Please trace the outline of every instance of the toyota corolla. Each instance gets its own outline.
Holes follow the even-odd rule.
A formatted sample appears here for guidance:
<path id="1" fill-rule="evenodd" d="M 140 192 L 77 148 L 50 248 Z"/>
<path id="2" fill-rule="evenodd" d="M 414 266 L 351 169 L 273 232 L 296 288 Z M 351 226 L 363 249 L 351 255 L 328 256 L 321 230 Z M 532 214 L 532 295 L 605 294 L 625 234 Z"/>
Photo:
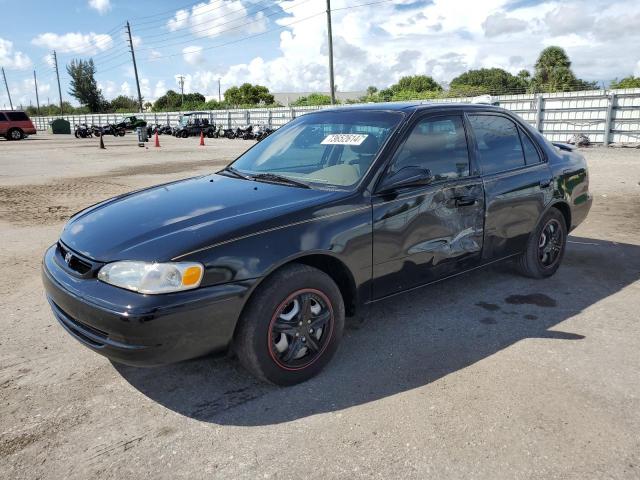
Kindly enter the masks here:
<path id="1" fill-rule="evenodd" d="M 505 110 L 488 105 L 416 103 L 349 107 L 305 114 L 278 130 L 219 172 L 148 188 L 105 201 L 73 215 L 44 257 L 43 277 L 47 298 L 59 323 L 82 344 L 114 361 L 141 366 L 164 364 L 222 351 L 232 351 L 244 367 L 261 379 L 283 386 L 303 381 L 318 373 L 331 360 L 340 340 L 345 319 L 363 306 L 500 260 L 513 259 L 525 275 L 541 279 L 553 275 L 561 264 L 568 233 L 587 216 L 591 203 L 584 157 L 566 145 L 554 145 L 518 117 Z"/>

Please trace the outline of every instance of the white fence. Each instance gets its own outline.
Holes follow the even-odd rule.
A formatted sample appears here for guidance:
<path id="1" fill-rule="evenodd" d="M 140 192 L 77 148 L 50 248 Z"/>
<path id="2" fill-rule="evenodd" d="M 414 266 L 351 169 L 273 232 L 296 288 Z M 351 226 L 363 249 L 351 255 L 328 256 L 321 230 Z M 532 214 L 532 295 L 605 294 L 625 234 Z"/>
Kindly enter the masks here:
<path id="1" fill-rule="evenodd" d="M 640 143 L 640 89 L 620 89 L 534 94 L 495 96 L 491 99 L 502 107 L 516 113 L 536 128 L 552 141 L 566 141 L 574 134 L 586 134 L 592 142 L 607 145 L 611 143 Z M 207 111 L 210 123 L 221 124 L 227 128 L 252 124 L 262 124 L 277 128 L 299 115 L 326 107 L 281 107 L 279 108 L 267 108 Z M 71 124 L 82 123 L 101 125 L 114 122 L 124 114 L 63 115 Z M 183 112 L 131 113 L 151 123 L 176 125 Z M 38 130 L 46 130 L 53 119 L 59 117 L 34 117 L 32 119 Z M 433 102 L 470 102 L 470 98 L 444 98 Z"/>

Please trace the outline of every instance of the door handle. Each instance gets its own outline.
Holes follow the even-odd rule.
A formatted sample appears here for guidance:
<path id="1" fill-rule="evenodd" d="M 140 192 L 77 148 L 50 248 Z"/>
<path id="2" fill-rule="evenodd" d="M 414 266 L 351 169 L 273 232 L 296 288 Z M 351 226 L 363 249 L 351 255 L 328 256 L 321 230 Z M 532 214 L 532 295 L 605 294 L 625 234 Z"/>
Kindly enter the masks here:
<path id="1" fill-rule="evenodd" d="M 460 197 L 455 197 L 453 198 L 454 202 L 455 207 L 474 206 L 477 202 L 477 198 L 470 196 L 458 196 Z"/>
<path id="2" fill-rule="evenodd" d="M 539 186 L 542 188 L 548 188 L 551 184 L 551 179 L 545 179 L 547 180 L 542 180 L 539 182 Z"/>

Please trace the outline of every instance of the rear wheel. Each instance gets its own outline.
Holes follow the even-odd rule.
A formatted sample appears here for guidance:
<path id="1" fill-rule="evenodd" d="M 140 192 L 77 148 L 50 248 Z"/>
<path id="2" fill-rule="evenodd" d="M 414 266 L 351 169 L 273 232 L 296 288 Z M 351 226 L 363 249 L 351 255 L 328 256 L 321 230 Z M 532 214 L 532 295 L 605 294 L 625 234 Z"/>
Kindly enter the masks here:
<path id="1" fill-rule="evenodd" d="M 551 208 L 544 216 L 530 236 L 527 245 L 527 249 L 518 260 L 518 267 L 523 275 L 533 278 L 544 278 L 553 275 L 559 267 L 563 257 L 565 249 L 567 236 L 567 226 L 563 215 L 556 208 Z"/>
<path id="2" fill-rule="evenodd" d="M 7 134 L 7 139 L 10 140 L 20 140 L 25 137 L 23 131 L 17 128 L 16 128 L 9 130 Z"/>
<path id="3" fill-rule="evenodd" d="M 275 273 L 263 283 L 253 295 L 241 317 L 234 348 L 242 365 L 258 378 L 279 385 L 291 385 L 305 381 L 317 374 L 329 361 L 335 352 L 343 332 L 345 311 L 343 299 L 335 282 L 324 272 L 305 265 L 292 264 Z"/>

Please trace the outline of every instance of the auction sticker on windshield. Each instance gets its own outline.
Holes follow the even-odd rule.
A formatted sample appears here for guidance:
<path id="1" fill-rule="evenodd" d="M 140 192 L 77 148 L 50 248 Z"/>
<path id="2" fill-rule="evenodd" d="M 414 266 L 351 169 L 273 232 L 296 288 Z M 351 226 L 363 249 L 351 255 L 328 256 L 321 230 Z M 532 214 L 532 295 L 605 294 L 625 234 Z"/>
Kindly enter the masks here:
<path id="1" fill-rule="evenodd" d="M 368 135 L 364 134 L 329 134 L 320 144 L 331 145 L 361 145 Z"/>

